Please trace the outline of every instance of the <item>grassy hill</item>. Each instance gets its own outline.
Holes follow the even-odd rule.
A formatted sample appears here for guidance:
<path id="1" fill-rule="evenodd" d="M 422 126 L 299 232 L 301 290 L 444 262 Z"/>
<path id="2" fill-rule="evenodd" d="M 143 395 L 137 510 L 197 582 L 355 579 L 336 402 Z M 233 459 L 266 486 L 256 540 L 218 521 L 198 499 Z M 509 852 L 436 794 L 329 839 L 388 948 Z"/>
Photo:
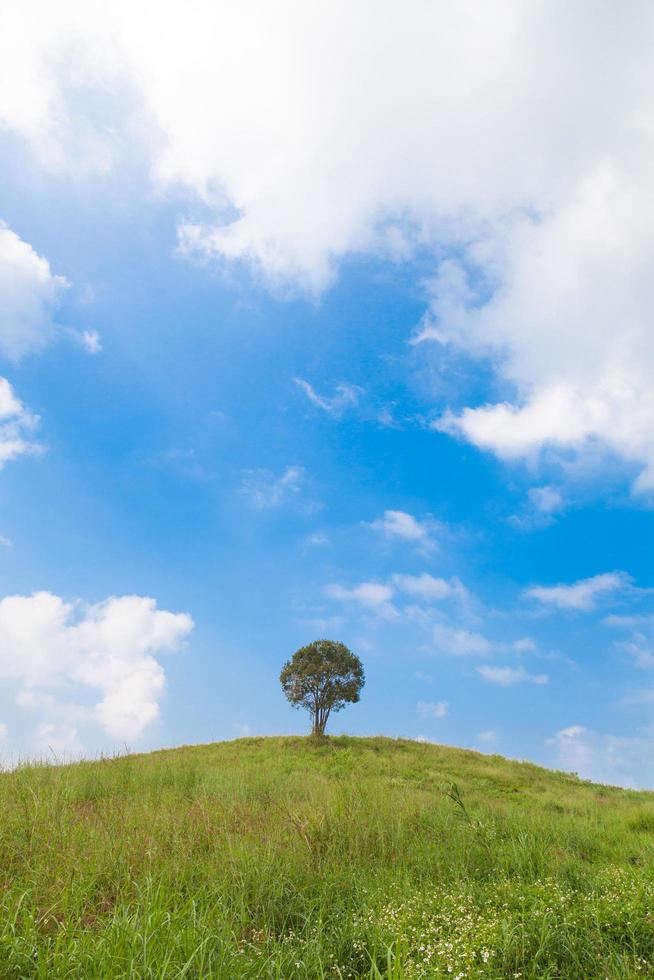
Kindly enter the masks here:
<path id="1" fill-rule="evenodd" d="M 291 737 L 243 740 L 62 767 L 32 766 L 0 775 L 0 978 L 278 977 L 283 978 L 557 977 L 574 978 L 654 976 L 654 795 L 594 785 L 565 774 L 458 749 L 383 738 L 332 738 L 320 742 Z"/>

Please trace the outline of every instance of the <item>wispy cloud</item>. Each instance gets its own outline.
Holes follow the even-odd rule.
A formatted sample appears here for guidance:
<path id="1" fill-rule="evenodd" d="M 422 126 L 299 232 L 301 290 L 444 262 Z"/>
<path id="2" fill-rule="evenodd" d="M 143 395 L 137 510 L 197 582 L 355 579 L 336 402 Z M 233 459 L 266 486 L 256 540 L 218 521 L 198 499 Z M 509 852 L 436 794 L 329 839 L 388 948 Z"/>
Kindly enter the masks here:
<path id="1" fill-rule="evenodd" d="M 493 645 L 486 637 L 479 633 L 461 627 L 442 624 L 437 624 L 433 631 L 433 641 L 438 651 L 457 656 L 480 655 L 489 655 L 492 651 Z"/>
<path id="2" fill-rule="evenodd" d="M 483 665 L 476 668 L 477 672 L 486 680 L 492 683 L 507 687 L 523 683 L 533 683 L 539 685 L 543 685 L 549 683 L 549 677 L 545 674 L 531 674 L 522 667 L 514 668 L 507 666 L 495 666 Z"/>
<path id="3" fill-rule="evenodd" d="M 513 642 L 512 646 L 515 651 L 519 653 L 527 653 L 536 651 L 537 646 L 534 640 L 530 637 L 523 637 Z"/>
<path id="4" fill-rule="evenodd" d="M 280 476 L 268 470 L 264 469 L 248 470 L 243 475 L 240 491 L 254 509 L 261 510 L 270 509 L 281 506 L 298 495 L 301 491 L 306 475 L 304 469 L 299 466 L 289 466 Z"/>
<path id="5" fill-rule="evenodd" d="M 630 638 L 620 641 L 616 641 L 615 648 L 628 654 L 633 660 L 637 667 L 648 669 L 654 667 L 654 642 L 651 636 L 649 637 L 639 631 L 635 631 Z"/>
<path id="6" fill-rule="evenodd" d="M 529 488 L 527 502 L 523 510 L 519 513 L 514 514 L 509 517 L 509 523 L 520 531 L 529 532 L 550 525 L 554 520 L 556 515 L 561 513 L 566 506 L 566 502 L 560 490 L 550 485 Z"/>
<path id="7" fill-rule="evenodd" d="M 443 600 L 453 598 L 461 600 L 466 600 L 470 598 L 470 594 L 461 581 L 456 577 L 449 579 L 435 577 L 427 573 L 423 573 L 419 575 L 399 574 L 393 575 L 392 582 L 396 588 L 414 598 L 427 602 L 439 602 Z"/>
<path id="8" fill-rule="evenodd" d="M 424 573 L 420 575 L 396 574 L 385 581 L 365 581 L 349 588 L 335 582 L 326 586 L 325 593 L 329 598 L 343 602 L 354 603 L 369 610 L 374 610 L 388 618 L 396 618 L 402 613 L 414 617 L 421 616 L 428 622 L 434 622 L 429 607 L 435 603 L 440 603 L 450 600 L 465 605 L 470 598 L 470 594 L 461 581 L 455 577 L 448 580 Z M 412 600 L 411 604 L 396 606 L 393 601 L 399 603 L 403 595 Z M 457 640 L 459 646 L 464 642 L 460 635 Z M 447 628 L 439 625 L 443 631 Z"/>
<path id="9" fill-rule="evenodd" d="M 417 713 L 422 718 L 429 718 L 439 720 L 443 719 L 448 714 L 449 706 L 447 701 L 443 700 L 436 702 L 429 702 L 419 701 L 416 706 Z"/>
<path id="10" fill-rule="evenodd" d="M 80 342 L 88 354 L 95 355 L 102 351 L 102 346 L 100 336 L 98 332 L 94 330 L 84 330 L 80 336 Z"/>
<path id="11" fill-rule="evenodd" d="M 302 389 L 311 403 L 333 417 L 340 418 L 347 409 L 356 405 L 364 390 L 358 386 L 341 383 L 335 386 L 334 394 L 330 396 L 320 395 L 309 382 L 304 379 L 296 377 L 293 382 Z"/>
<path id="12" fill-rule="evenodd" d="M 306 536 L 304 540 L 304 545 L 311 548 L 318 547 L 323 547 L 329 544 L 330 542 L 328 535 L 323 532 L 317 531 Z"/>
<path id="13" fill-rule="evenodd" d="M 435 535 L 442 526 L 431 519 L 420 521 L 412 515 L 406 512 L 398 510 L 385 510 L 382 516 L 371 522 L 369 526 L 377 532 L 383 535 L 386 539 L 407 542 L 418 546 L 429 551 L 437 546 Z"/>
<path id="14" fill-rule="evenodd" d="M 337 584 L 330 584 L 325 587 L 325 593 L 329 598 L 341 601 L 354 603 L 385 618 L 396 618 L 399 614 L 392 604 L 393 590 L 389 585 L 379 582 L 367 581 L 350 588 Z"/>
<path id="15" fill-rule="evenodd" d="M 524 596 L 534 599 L 543 604 L 557 607 L 561 609 L 571 609 L 583 611 L 592 611 L 596 606 L 599 598 L 626 588 L 631 580 L 623 571 L 602 574 L 575 582 L 571 584 L 558 584 L 554 586 L 535 586 L 525 589 Z"/>
<path id="16" fill-rule="evenodd" d="M 635 665 L 640 668 L 649 669 L 654 667 L 654 614 L 649 614 L 628 616 L 609 616 L 603 620 L 606 625 L 616 628 L 625 628 L 631 631 L 629 635 L 623 639 L 615 641 L 614 645 L 616 649 L 632 658 Z"/>
<path id="17" fill-rule="evenodd" d="M 562 509 L 564 505 L 564 499 L 560 491 L 549 485 L 539 487 L 532 487 L 529 491 L 528 496 L 534 508 L 543 514 L 549 515 Z"/>

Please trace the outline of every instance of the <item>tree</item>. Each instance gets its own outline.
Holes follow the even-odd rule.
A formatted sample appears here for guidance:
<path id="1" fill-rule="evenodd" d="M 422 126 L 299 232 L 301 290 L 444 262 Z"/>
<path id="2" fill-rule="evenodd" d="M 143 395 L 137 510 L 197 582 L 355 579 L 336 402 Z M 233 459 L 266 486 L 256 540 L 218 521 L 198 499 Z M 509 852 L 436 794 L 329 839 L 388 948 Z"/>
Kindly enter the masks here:
<path id="1" fill-rule="evenodd" d="M 280 675 L 280 682 L 287 698 L 294 708 L 303 707 L 312 714 L 312 735 L 323 735 L 330 713 L 339 711 L 348 703 L 355 703 L 359 701 L 361 690 L 365 682 L 363 666 L 359 658 L 342 643 L 329 640 L 318 640 L 299 649 L 284 666 Z"/>

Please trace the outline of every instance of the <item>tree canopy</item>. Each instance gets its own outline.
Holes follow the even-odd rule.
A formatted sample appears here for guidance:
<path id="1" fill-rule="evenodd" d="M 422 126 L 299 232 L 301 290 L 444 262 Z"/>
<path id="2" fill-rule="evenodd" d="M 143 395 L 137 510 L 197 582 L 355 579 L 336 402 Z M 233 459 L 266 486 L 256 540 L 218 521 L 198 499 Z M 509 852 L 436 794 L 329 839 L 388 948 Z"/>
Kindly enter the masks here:
<path id="1" fill-rule="evenodd" d="M 323 735 L 330 713 L 339 711 L 348 703 L 358 702 L 365 679 L 362 661 L 342 643 L 324 639 L 315 641 L 297 650 L 281 671 L 280 681 L 286 697 L 294 707 L 302 707 L 310 712 L 312 719 L 312 735 Z"/>

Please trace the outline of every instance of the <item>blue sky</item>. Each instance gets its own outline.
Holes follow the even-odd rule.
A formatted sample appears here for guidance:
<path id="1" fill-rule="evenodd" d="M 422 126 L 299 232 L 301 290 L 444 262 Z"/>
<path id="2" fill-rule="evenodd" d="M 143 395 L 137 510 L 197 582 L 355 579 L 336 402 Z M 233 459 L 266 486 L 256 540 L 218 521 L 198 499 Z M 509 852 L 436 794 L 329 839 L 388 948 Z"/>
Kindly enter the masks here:
<path id="1" fill-rule="evenodd" d="M 337 4 L 164 4 L 154 40 L 149 7 L 37 2 L 3 14 L 0 49 L 0 376 L 0 751 L 7 762 L 34 754 L 61 757 L 306 729 L 308 720 L 285 704 L 278 682 L 279 668 L 298 646 L 323 635 L 343 640 L 363 658 L 367 679 L 361 703 L 332 718 L 331 731 L 425 738 L 534 760 L 609 782 L 654 787 L 654 581 L 652 574 L 654 303 L 649 270 L 654 259 L 651 103 L 645 95 L 651 19 L 639 3 L 618 33 L 609 12 L 589 23 L 583 4 L 422 5 L 350 8 Z M 584 48 L 583 65 L 567 49 L 571 36 Z"/>

